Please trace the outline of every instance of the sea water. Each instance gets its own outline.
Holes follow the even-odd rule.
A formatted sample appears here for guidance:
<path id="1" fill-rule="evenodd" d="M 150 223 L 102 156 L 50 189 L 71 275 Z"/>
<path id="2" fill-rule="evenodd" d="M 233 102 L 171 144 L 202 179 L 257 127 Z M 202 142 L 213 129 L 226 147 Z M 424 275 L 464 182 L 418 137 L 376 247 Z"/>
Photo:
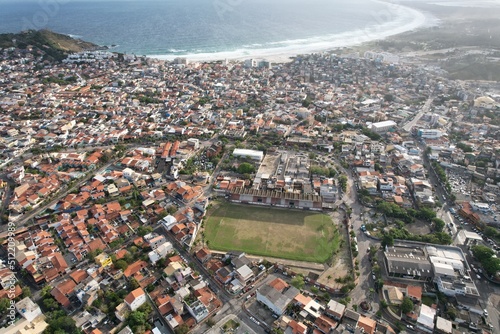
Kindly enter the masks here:
<path id="1" fill-rule="evenodd" d="M 352 45 L 388 36 L 435 23 L 433 18 L 418 11 L 402 5 L 370 0 L 37 0 L 0 0 L 0 33 L 13 32 L 29 29 L 48 29 L 101 45 L 112 46 L 111 50 L 133 54 L 154 56 L 167 59 L 182 56 L 203 59 L 216 59 L 250 57 L 264 57 L 272 55 L 305 53 Z"/>

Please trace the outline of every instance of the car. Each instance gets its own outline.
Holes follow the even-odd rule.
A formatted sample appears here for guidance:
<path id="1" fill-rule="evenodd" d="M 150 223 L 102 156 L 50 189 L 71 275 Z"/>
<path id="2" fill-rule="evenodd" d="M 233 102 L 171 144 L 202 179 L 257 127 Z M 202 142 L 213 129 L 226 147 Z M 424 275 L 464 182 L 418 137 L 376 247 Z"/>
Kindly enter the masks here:
<path id="1" fill-rule="evenodd" d="M 413 331 L 414 327 L 413 325 L 407 325 L 405 326 L 409 329 L 412 329 Z"/>
<path id="2" fill-rule="evenodd" d="M 488 317 L 488 312 L 485 308 L 483 311 L 483 315 L 486 317 Z"/>

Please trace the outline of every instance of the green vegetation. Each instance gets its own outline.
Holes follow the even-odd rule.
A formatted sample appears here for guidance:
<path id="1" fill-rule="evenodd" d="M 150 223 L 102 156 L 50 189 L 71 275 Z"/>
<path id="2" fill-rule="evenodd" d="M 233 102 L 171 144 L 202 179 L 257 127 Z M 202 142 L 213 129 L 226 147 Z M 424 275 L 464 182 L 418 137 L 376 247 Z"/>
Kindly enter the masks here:
<path id="1" fill-rule="evenodd" d="M 475 258 L 480 261 L 483 268 L 489 275 L 495 275 L 500 269 L 500 259 L 492 256 L 496 253 L 492 249 L 486 246 L 480 245 L 472 247 L 472 252 Z"/>
<path id="2" fill-rule="evenodd" d="M 437 218 L 433 218 L 432 221 L 434 224 L 434 230 L 438 232 L 442 232 L 446 224 L 442 219 Z"/>
<path id="3" fill-rule="evenodd" d="M 291 280 L 290 284 L 296 288 L 300 290 L 303 289 L 303 288 L 305 284 L 304 278 L 301 274 L 297 275 Z"/>
<path id="4" fill-rule="evenodd" d="M 463 149 L 462 150 L 466 153 L 471 152 L 473 151 L 472 147 L 464 143 L 461 142 L 457 144 L 457 148 Z"/>
<path id="5" fill-rule="evenodd" d="M 343 192 L 346 192 L 347 188 L 347 184 L 348 180 L 346 175 L 340 175 L 338 178 L 339 184 Z"/>
<path id="6" fill-rule="evenodd" d="M 251 164 L 246 162 L 242 162 L 238 167 L 237 171 L 241 174 L 250 174 L 255 172 L 255 167 Z"/>
<path id="7" fill-rule="evenodd" d="M 436 162 L 433 162 L 432 165 L 438 177 L 443 184 L 445 184 L 445 187 L 449 194 L 452 191 L 451 186 L 447 178 L 447 176 L 444 169 L 443 169 L 441 165 Z"/>
<path id="8" fill-rule="evenodd" d="M 74 39 L 66 35 L 59 34 L 48 30 L 41 30 L 37 31 L 33 30 L 28 30 L 17 34 L 0 34 L 0 48 L 17 47 L 23 49 L 30 45 L 35 49 L 41 50 L 45 54 L 43 58 L 50 60 L 60 61 L 65 58 L 67 53 L 78 52 L 85 50 L 91 50 L 100 48 L 97 45 L 79 40 Z"/>
<path id="9" fill-rule="evenodd" d="M 378 134 L 366 128 L 363 128 L 362 133 L 368 137 L 372 140 L 377 141 L 381 139 L 381 136 Z"/>
<path id="10" fill-rule="evenodd" d="M 8 298 L 1 298 L 0 301 L 0 313 L 2 313 L 6 312 L 10 304 L 10 299 Z"/>
<path id="11" fill-rule="evenodd" d="M 310 167 L 310 173 L 313 175 L 317 175 L 329 177 L 334 177 L 337 173 L 335 169 L 334 168 L 322 167 L 315 165 L 314 165 Z"/>
<path id="12" fill-rule="evenodd" d="M 47 323 L 50 325 L 42 332 L 45 334 L 60 334 L 71 333 L 78 334 L 82 333 L 80 329 L 76 327 L 75 321 L 69 316 L 67 316 L 65 311 L 61 310 L 50 312 L 47 314 Z"/>
<path id="13" fill-rule="evenodd" d="M 143 333 L 150 329 L 151 329 L 151 324 L 149 320 L 152 309 L 149 303 L 145 303 L 136 310 L 131 312 L 128 316 L 126 320 L 127 325 L 132 329 L 133 333 Z"/>
<path id="14" fill-rule="evenodd" d="M 396 227 L 398 228 L 393 228 L 388 231 L 384 233 L 382 241 L 382 246 L 385 247 L 385 245 L 390 246 L 393 244 L 394 239 L 416 241 L 435 244 L 447 245 L 451 244 L 452 240 L 451 236 L 445 232 L 436 232 L 428 234 L 423 235 L 410 233 L 406 228 Z"/>
<path id="15" fill-rule="evenodd" d="M 211 248 L 224 251 L 237 250 L 246 252 L 250 254 L 322 263 L 327 261 L 339 248 L 340 236 L 335 225 L 327 215 L 305 211 L 291 210 L 230 204 L 224 203 L 210 214 L 205 223 L 205 239 L 208 240 Z"/>
<path id="16" fill-rule="evenodd" d="M 231 331 L 229 332 L 236 330 L 240 325 L 239 323 L 232 319 L 229 319 L 223 326 L 223 330 L 226 331 Z"/>
<path id="17" fill-rule="evenodd" d="M 401 312 L 404 314 L 406 314 L 412 311 L 414 307 L 414 305 L 412 301 L 409 297 L 404 297 L 402 302 L 400 306 Z"/>

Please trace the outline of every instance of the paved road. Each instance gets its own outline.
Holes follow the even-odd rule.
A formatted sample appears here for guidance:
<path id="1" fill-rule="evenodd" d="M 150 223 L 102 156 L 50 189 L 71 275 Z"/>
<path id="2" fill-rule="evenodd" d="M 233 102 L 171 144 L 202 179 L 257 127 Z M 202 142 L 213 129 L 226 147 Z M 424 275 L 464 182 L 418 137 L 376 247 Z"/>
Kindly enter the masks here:
<path id="1" fill-rule="evenodd" d="M 68 188 L 57 194 L 57 196 L 47 204 L 37 208 L 26 214 L 22 218 L 15 222 L 17 228 L 24 226 L 26 222 L 35 217 L 44 211 L 57 203 L 62 198 L 74 190 L 78 189 L 86 182 L 90 179 L 97 174 L 102 172 L 117 161 L 120 159 L 114 159 L 96 171 L 90 171 L 85 177 L 81 179 L 74 185 L 70 188 Z M 0 227 L 1 231 L 6 230 L 7 225 Z"/>
<path id="2" fill-rule="evenodd" d="M 429 112 L 433 99 L 433 95 L 431 92 L 431 94 L 421 109 L 414 118 L 407 123 L 407 124 L 402 127 L 405 131 L 410 132 L 412 128 L 413 128 L 423 115 Z"/>
<path id="3" fill-rule="evenodd" d="M 361 302 L 366 300 L 372 302 L 372 312 L 375 313 L 378 309 L 378 296 L 375 294 L 370 292 L 370 288 L 374 288 L 374 284 L 371 273 L 371 264 L 368 258 L 367 253 L 371 245 L 378 246 L 378 243 L 366 236 L 360 229 L 360 228 L 363 223 L 363 218 L 370 210 L 359 203 L 357 196 L 357 190 L 350 170 L 346 170 L 341 168 L 343 173 L 348 177 L 347 191 L 343 198 L 344 203 L 352 208 L 352 213 L 349 225 L 349 230 L 353 230 L 356 234 L 358 249 L 359 272 L 358 283 L 355 288 L 351 291 L 349 295 L 352 299 L 352 303 L 357 305 Z"/>

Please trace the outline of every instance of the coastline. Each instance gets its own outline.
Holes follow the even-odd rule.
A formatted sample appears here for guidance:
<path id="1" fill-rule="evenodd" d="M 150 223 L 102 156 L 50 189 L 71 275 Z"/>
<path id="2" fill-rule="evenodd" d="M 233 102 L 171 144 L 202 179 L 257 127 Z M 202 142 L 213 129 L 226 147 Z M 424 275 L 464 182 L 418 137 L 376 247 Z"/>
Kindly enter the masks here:
<path id="1" fill-rule="evenodd" d="M 387 6 L 386 10 L 370 13 L 374 20 L 367 23 L 365 28 L 332 35 L 320 36 L 307 39 L 300 39 L 270 43 L 268 48 L 241 48 L 236 50 L 211 53 L 196 53 L 156 55 L 146 55 L 150 58 L 172 61 L 176 58 L 185 58 L 192 61 L 242 60 L 251 58 L 264 59 L 273 63 L 282 63 L 291 61 L 291 58 L 298 55 L 319 52 L 327 52 L 348 47 L 353 47 L 398 35 L 408 32 L 439 25 L 439 19 L 430 13 L 424 12 L 408 6 L 379 0 L 372 0 Z M 273 47 L 271 46 L 283 44 L 282 46 Z M 407 22 L 410 16 L 412 21 Z"/>

